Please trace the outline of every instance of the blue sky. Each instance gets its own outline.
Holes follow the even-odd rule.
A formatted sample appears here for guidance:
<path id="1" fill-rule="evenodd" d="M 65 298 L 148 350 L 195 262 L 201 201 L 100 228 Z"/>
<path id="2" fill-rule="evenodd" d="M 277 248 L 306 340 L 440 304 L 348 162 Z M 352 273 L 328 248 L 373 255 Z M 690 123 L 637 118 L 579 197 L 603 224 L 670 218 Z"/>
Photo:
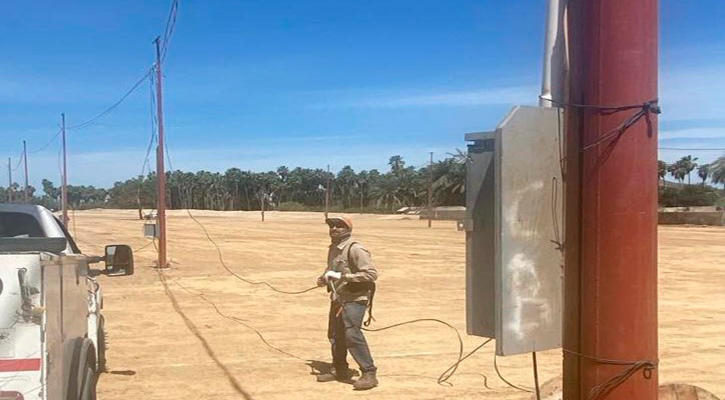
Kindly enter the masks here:
<path id="1" fill-rule="evenodd" d="M 265 171 L 281 165 L 339 169 L 348 163 L 357 169 L 385 169 L 388 156 L 400 154 L 412 165 L 424 165 L 431 150 L 437 158 L 464 146 L 463 133 L 492 129 L 513 104 L 536 104 L 540 80 L 545 8 L 545 0 L 497 1 L 214 1 L 182 0 L 175 32 L 165 64 L 164 99 L 166 127 L 173 168 L 219 171 L 232 167 Z M 0 156 L 17 161 L 25 138 L 31 151 L 43 146 L 57 131 L 61 112 L 66 112 L 68 125 L 75 125 L 97 114 L 120 97 L 151 65 L 155 56 L 152 40 L 163 31 L 171 1 L 75 1 L 61 5 L 51 1 L 17 2 L 5 7 L 0 28 Z M 660 147 L 725 148 L 725 3 L 721 0 L 661 0 Z M 69 183 L 107 186 L 140 173 L 150 135 L 149 83 L 145 83 L 114 112 L 85 129 L 69 131 Z M 31 183 L 38 187 L 42 177 L 58 182 L 58 141 L 29 157 Z M 662 151 L 659 158 L 669 162 L 689 153 L 707 162 L 721 155 L 717 152 Z"/>

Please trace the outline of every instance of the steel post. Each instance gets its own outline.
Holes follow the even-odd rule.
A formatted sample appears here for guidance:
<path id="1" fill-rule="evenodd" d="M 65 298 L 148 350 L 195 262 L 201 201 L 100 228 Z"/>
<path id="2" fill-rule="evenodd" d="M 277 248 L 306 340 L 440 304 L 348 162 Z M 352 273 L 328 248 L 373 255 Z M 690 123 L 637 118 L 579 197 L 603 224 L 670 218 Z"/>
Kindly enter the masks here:
<path id="1" fill-rule="evenodd" d="M 626 361 L 644 360 L 656 363 L 658 357 L 657 338 L 657 117 L 651 111 L 625 129 L 617 130 L 627 118 L 644 109 L 640 108 L 610 112 L 583 106 L 641 105 L 657 97 L 658 53 L 658 0 L 569 0 L 568 16 L 570 81 L 566 126 L 566 245 L 564 333 L 564 399 L 591 399 L 591 394 L 631 366 L 607 364 L 603 359 Z M 657 398 L 658 377 L 655 370 L 640 370 L 611 387 L 607 400 L 653 400 Z"/>

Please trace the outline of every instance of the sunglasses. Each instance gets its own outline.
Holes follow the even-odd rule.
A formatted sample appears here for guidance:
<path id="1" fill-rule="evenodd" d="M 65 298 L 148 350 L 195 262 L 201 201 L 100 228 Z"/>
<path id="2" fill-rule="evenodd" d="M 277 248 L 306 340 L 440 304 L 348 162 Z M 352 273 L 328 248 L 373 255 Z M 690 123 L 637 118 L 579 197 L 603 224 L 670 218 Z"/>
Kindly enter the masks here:
<path id="1" fill-rule="evenodd" d="M 343 222 L 337 221 L 333 221 L 329 223 L 328 224 L 330 228 L 347 228 L 347 225 Z"/>

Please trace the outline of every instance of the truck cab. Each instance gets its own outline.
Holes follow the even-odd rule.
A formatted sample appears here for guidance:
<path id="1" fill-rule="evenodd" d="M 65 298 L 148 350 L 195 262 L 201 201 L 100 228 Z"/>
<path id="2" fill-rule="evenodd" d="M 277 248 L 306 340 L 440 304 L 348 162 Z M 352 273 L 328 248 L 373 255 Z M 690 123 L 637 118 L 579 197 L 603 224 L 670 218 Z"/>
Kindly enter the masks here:
<path id="1" fill-rule="evenodd" d="M 92 400 L 96 398 L 95 388 L 98 374 L 105 369 L 105 338 L 102 290 L 96 278 L 100 275 L 117 277 L 132 275 L 134 266 L 132 249 L 127 245 L 106 245 L 104 256 L 91 256 L 83 254 L 59 219 L 44 207 L 32 205 L 0 204 L 0 400 Z M 104 262 L 104 269 L 95 269 L 90 266 Z"/>

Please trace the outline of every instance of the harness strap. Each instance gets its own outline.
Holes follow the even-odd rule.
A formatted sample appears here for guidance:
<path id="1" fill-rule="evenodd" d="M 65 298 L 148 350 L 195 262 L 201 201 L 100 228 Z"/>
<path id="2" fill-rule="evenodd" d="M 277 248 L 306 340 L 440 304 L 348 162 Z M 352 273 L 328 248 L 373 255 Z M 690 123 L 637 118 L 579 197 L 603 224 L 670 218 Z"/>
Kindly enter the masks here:
<path id="1" fill-rule="evenodd" d="M 368 318 L 362 323 L 365 327 L 369 326 L 371 322 L 376 320 L 375 319 L 372 314 L 373 310 L 373 300 L 375 295 L 376 289 L 376 282 L 359 282 L 362 283 L 368 284 L 370 286 L 368 290 L 369 296 L 369 300 L 367 306 Z M 350 255 L 351 248 L 356 244 L 358 244 L 357 242 L 353 242 L 346 246 L 347 256 L 347 263 L 353 273 L 359 272 L 357 265 L 353 265 Z M 350 285 L 348 282 L 348 286 Z"/>

